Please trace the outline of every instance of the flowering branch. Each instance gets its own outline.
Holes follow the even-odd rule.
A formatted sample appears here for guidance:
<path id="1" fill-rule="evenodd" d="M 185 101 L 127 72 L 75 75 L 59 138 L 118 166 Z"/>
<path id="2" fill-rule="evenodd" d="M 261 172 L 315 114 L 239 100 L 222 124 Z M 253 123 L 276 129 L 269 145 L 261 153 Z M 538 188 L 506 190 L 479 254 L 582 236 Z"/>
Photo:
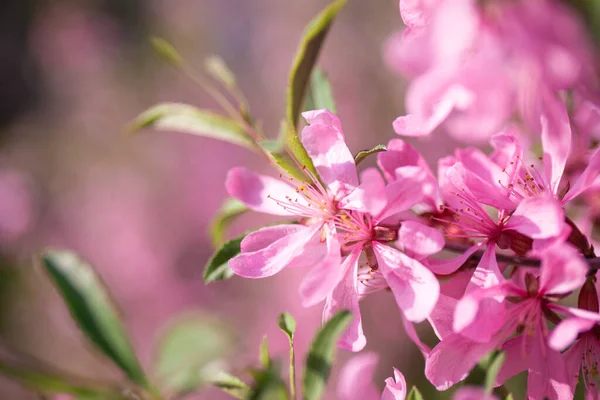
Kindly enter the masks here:
<path id="1" fill-rule="evenodd" d="M 498 262 L 502 263 L 533 267 L 541 267 L 541 259 L 516 256 L 505 254 L 496 254 L 496 258 Z M 445 243 L 444 250 L 455 253 L 462 254 L 470 247 L 455 243 Z M 600 269 L 600 257 L 594 257 L 590 258 L 585 258 L 585 261 L 588 265 L 591 272 Z M 475 260 L 479 261 L 483 256 L 485 250 L 479 250 L 470 256 L 469 260 Z"/>

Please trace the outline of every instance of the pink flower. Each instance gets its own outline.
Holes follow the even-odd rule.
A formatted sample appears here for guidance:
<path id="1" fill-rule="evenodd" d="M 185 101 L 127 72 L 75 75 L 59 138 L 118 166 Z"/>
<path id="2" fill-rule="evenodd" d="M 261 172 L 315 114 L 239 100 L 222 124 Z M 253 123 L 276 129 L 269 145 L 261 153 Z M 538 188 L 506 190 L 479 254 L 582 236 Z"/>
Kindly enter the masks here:
<path id="1" fill-rule="evenodd" d="M 326 109 L 302 113 L 310 125 L 304 128 L 301 139 L 318 172 L 322 182 L 305 168 L 304 170 L 311 182 L 301 181 L 280 173 L 279 179 L 256 174 L 244 168 L 234 168 L 228 173 L 226 184 L 227 192 L 255 211 L 276 215 L 295 217 L 302 222 L 296 225 L 280 225 L 263 228 L 248 235 L 241 243 L 241 254 L 230 260 L 231 269 L 240 276 L 251 278 L 261 278 L 273 275 L 286 267 L 295 266 L 312 267 L 300 287 L 303 304 L 307 306 L 315 304 L 325 299 L 342 279 L 340 245 L 336 230 L 336 218 L 344 202 L 357 201 L 351 194 L 358 185 L 358 179 L 353 157 L 345 143 L 340 120 Z"/>
<path id="2" fill-rule="evenodd" d="M 352 358 L 347 362 L 341 371 L 339 381 L 337 393 L 337 399 L 342 400 L 404 400 L 407 393 L 406 383 L 404 377 L 398 370 L 394 368 L 394 378 L 390 377 L 385 380 L 386 385 L 382 394 L 380 396 L 378 390 L 372 382 L 378 358 L 376 354 L 372 353 L 363 353 Z"/>
<path id="3" fill-rule="evenodd" d="M 454 311 L 453 326 L 454 333 L 446 336 L 431 352 L 426 362 L 426 375 L 440 391 L 463 379 L 482 356 L 499 347 L 506 352 L 506 360 L 496 381 L 500 385 L 504 380 L 524 370 L 528 370 L 528 388 L 529 398 L 540 399 L 547 397 L 551 399 L 571 398 L 572 394 L 563 355 L 549 347 L 547 341 L 550 332 L 546 320 L 556 323 L 559 318 L 557 313 L 565 313 L 565 307 L 554 303 L 559 299 L 582 285 L 587 271 L 587 264 L 581 260 L 575 249 L 565 244 L 557 244 L 545 250 L 542 256 L 542 266 L 537 277 L 533 271 L 526 270 L 521 281 L 507 280 L 493 286 L 470 291 L 458 302 Z M 503 302 L 504 307 L 495 309 L 494 320 L 477 317 L 485 300 L 499 296 L 511 299 Z"/>
<path id="4" fill-rule="evenodd" d="M 355 207 L 361 210 L 344 210 L 340 217 L 341 222 L 337 226 L 341 234 L 342 249 L 349 254 L 342 264 L 345 277 L 327 299 L 324 314 L 324 320 L 328 318 L 340 309 L 351 309 L 355 315 L 352 325 L 343 336 L 340 346 L 353 351 L 359 351 L 366 343 L 362 329 L 358 300 L 363 296 L 389 287 L 394 295 L 397 303 L 406 319 L 411 322 L 420 322 L 426 319 L 435 305 L 439 291 L 439 284 L 434 274 L 419 261 L 439 251 L 444 247 L 444 241 L 440 232 L 416 221 L 409 220 L 401 221 L 399 231 L 396 225 L 386 225 L 387 220 L 408 210 L 422 199 L 421 180 L 408 177 L 400 177 L 386 185 L 381 176 L 375 169 L 368 169 L 362 174 L 363 182 L 369 182 L 369 189 L 361 185 L 352 195 L 362 200 L 358 203 L 372 207 Z M 413 336 L 419 346 L 423 349 L 411 327 L 407 322 L 409 336 Z M 366 264 L 360 266 L 359 259 L 362 252 L 365 256 Z M 388 244 L 395 241 L 404 253 Z M 346 208 L 353 206 L 351 202 L 346 202 Z M 383 204 L 375 200 L 384 199 Z M 420 170 L 414 170 L 419 176 Z"/>
<path id="5" fill-rule="evenodd" d="M 549 337 L 549 346 L 556 351 L 562 351 L 571 346 L 565 353 L 568 374 L 573 392 L 579 379 L 581 370 L 583 374 L 583 382 L 586 388 L 587 399 L 598 399 L 600 382 L 598 378 L 598 372 L 600 361 L 600 320 L 598 296 L 595 284 L 596 278 L 590 275 L 579 293 L 579 309 L 565 309 L 564 313 L 569 316 L 559 323 Z"/>
<path id="6" fill-rule="evenodd" d="M 436 2 L 416 1 L 400 3 L 401 14 L 408 27 L 401 36 L 396 34 L 386 45 L 386 57 L 388 64 L 402 73 L 414 77 L 406 96 L 406 115 L 398 118 L 393 125 L 399 135 L 418 136 L 428 135 L 441 125 L 453 136 L 463 140 L 484 141 L 502 128 L 518 111 L 534 132 L 538 131 L 540 115 L 552 116 L 552 111 L 545 108 L 544 93 L 556 97 L 557 91 L 569 88 L 583 93 L 597 81 L 593 73 L 593 59 L 590 43 L 576 16 L 567 8 L 555 1 L 548 0 L 480 3 L 474 0 L 441 0 Z"/>

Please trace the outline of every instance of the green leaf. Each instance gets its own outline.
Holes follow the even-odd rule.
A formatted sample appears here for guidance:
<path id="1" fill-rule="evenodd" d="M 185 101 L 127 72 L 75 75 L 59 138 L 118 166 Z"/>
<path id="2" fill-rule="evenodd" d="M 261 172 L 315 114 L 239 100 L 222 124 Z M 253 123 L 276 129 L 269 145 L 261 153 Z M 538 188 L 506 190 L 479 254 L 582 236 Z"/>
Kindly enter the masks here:
<path id="1" fill-rule="evenodd" d="M 423 400 L 423 397 L 419 390 L 418 390 L 416 386 L 413 386 L 406 399 L 407 400 Z"/>
<path id="2" fill-rule="evenodd" d="M 331 371 L 332 362 L 336 345 L 341 335 L 349 324 L 352 318 L 352 313 L 348 311 L 341 311 L 331 318 L 320 330 L 315 337 L 311 345 L 306 362 L 303 384 L 304 400 L 317 400 L 321 398 Z"/>
<path id="3" fill-rule="evenodd" d="M 387 146 L 381 144 L 367 150 L 360 151 L 354 156 L 355 164 L 358 165 L 367 158 L 367 157 L 377 153 L 387 151 Z"/>
<path id="4" fill-rule="evenodd" d="M 273 161 L 289 174 L 297 179 L 301 181 L 306 179 L 307 177 L 294 160 L 286 149 L 285 142 L 286 133 L 289 125 L 287 121 L 283 120 L 280 127 L 280 134 L 277 140 L 262 140 L 259 144 L 266 154 L 270 155 Z"/>
<path id="5" fill-rule="evenodd" d="M 222 83 L 226 87 L 232 89 L 236 89 L 236 79 L 234 74 L 228 67 L 224 61 L 221 57 L 216 55 L 212 55 L 206 59 L 204 63 L 205 69 L 214 79 Z"/>
<path id="6" fill-rule="evenodd" d="M 300 113 L 302 109 L 311 75 L 323 43 L 331 25 L 337 14 L 345 4 L 347 0 L 337 0 L 330 4 L 309 23 L 305 30 L 294 60 L 290 73 L 287 92 L 286 117 L 287 123 L 285 138 L 286 145 L 298 162 L 308 168 L 316 174 L 313 164 L 298 137 L 297 131 Z"/>
<path id="7" fill-rule="evenodd" d="M 156 54 L 164 61 L 175 66 L 179 66 L 183 63 L 183 59 L 176 49 L 166 40 L 158 37 L 152 37 L 150 40 L 151 45 Z"/>
<path id="8" fill-rule="evenodd" d="M 268 337 L 264 336 L 261 342 L 261 344 L 259 354 L 259 361 L 261 365 L 265 368 L 269 368 L 271 365 L 270 353 L 269 352 L 267 338 Z"/>
<path id="9" fill-rule="evenodd" d="M 253 372 L 255 383 L 253 386 L 251 395 L 246 398 L 249 400 L 288 400 L 288 398 L 285 385 L 281 377 L 278 369 L 276 365 L 272 364 L 270 367 L 264 370 L 257 370 Z"/>
<path id="10" fill-rule="evenodd" d="M 77 378 L 70 376 L 63 372 L 34 370 L 34 368 L 11 365 L 4 361 L 0 361 L 0 373 L 5 375 L 19 382 L 24 386 L 44 395 L 63 394 L 69 394 L 88 399 L 107 400 L 118 400 L 123 398 L 120 394 L 120 390 L 107 387 L 94 382 L 86 382 L 81 378 Z"/>
<path id="11" fill-rule="evenodd" d="M 134 132 L 144 128 L 151 127 L 160 130 L 172 130 L 217 139 L 238 145 L 252 150 L 256 150 L 256 145 L 243 127 L 231 119 L 211 111 L 199 109 L 191 105 L 180 103 L 161 103 L 151 107 L 142 113 L 130 124 L 129 128 L 130 132 Z"/>
<path id="12" fill-rule="evenodd" d="M 130 380 L 144 387 L 149 388 L 149 384 L 142 368 L 136 357 L 134 350 L 121 323 L 116 309 L 102 281 L 89 264 L 85 262 L 74 253 L 66 250 L 45 250 L 42 255 L 44 265 L 55 285 L 65 301 L 74 319 L 87 337 L 125 372 Z"/>
<path id="13" fill-rule="evenodd" d="M 251 388 L 245 383 L 236 377 L 222 372 L 215 378 L 209 383 L 235 398 L 244 400 L 248 398 L 251 394 Z"/>
<path id="14" fill-rule="evenodd" d="M 296 329 L 296 322 L 292 315 L 286 312 L 279 315 L 277 320 L 279 328 L 286 334 L 291 342 L 293 341 L 295 329 Z"/>
<path id="15" fill-rule="evenodd" d="M 330 27 L 341 8 L 346 4 L 347 0 L 338 0 L 333 2 L 314 18 L 311 21 L 306 28 L 299 46 L 292 66 L 288 83 L 287 102 L 287 119 L 295 129 L 298 125 L 299 115 L 301 111 L 311 75 L 322 46 Z"/>
<path id="16" fill-rule="evenodd" d="M 493 390 L 496 379 L 505 360 L 506 356 L 505 352 L 499 352 L 493 359 L 493 360 L 489 365 L 487 369 L 485 380 L 485 385 L 486 393 L 490 394 Z"/>
<path id="17" fill-rule="evenodd" d="M 220 371 L 220 364 L 232 347 L 234 340 L 228 329 L 219 321 L 212 317 L 198 313 L 193 313 L 177 319 L 170 326 L 161 337 L 156 348 L 154 364 L 154 374 L 163 390 L 178 395 L 188 393 L 211 381 Z"/>
<path id="18" fill-rule="evenodd" d="M 316 69 L 312 74 L 310 87 L 305 108 L 307 110 L 322 109 L 326 109 L 335 114 L 337 113 L 335 102 L 333 97 L 330 83 L 323 71 Z"/>
<path id="19" fill-rule="evenodd" d="M 240 215 L 248 211 L 248 208 L 240 201 L 234 198 L 226 198 L 221 207 L 212 221 L 209 228 L 211 240 L 214 247 L 219 247 L 223 245 L 224 239 L 228 226 Z"/>
<path id="20" fill-rule="evenodd" d="M 245 238 L 246 234 L 244 234 L 223 244 L 223 246 L 215 252 L 205 267 L 204 274 L 204 282 L 207 284 L 214 281 L 223 280 L 231 278 L 234 274 L 228 264 L 229 260 L 237 255 L 241 252 L 240 246 L 243 239 Z"/>

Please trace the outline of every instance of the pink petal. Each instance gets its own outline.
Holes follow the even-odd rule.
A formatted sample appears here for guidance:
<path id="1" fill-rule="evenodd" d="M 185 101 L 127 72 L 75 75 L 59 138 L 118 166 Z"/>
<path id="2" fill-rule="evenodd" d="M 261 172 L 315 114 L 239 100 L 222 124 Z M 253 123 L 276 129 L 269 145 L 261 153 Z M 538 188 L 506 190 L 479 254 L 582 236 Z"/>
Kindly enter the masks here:
<path id="1" fill-rule="evenodd" d="M 529 369 L 527 385 L 528 391 L 528 398 L 534 400 L 541 400 L 547 398 L 553 400 L 572 399 L 574 394 L 569 383 L 564 355 L 547 347 L 544 339 L 538 328 L 534 338 L 529 340 L 534 341 L 532 353 L 528 354 Z"/>
<path id="2" fill-rule="evenodd" d="M 534 239 L 543 239 L 559 235 L 564 227 L 564 211 L 560 203 L 554 198 L 547 196 L 532 196 L 521 201 L 519 205 L 504 227 L 506 229 L 513 229 L 521 233 Z"/>
<path id="3" fill-rule="evenodd" d="M 279 225 L 264 227 L 247 235 L 243 240 L 240 247 L 242 253 L 248 253 L 260 250 L 268 246 L 278 240 L 290 235 L 304 230 L 306 226 L 295 224 L 286 224 L 284 225 Z"/>
<path id="4" fill-rule="evenodd" d="M 398 234 L 398 245 L 404 248 L 410 256 L 410 253 L 417 255 L 419 260 L 442 250 L 445 243 L 443 235 L 437 229 L 427 226 L 415 221 L 404 221 L 401 225 Z"/>
<path id="5" fill-rule="evenodd" d="M 401 139 L 391 139 L 387 145 L 387 151 L 381 152 L 377 154 L 378 164 L 388 182 L 395 180 L 395 171 L 397 168 L 409 165 L 412 166 L 420 166 L 424 168 L 428 168 L 427 164 L 418 151 L 412 146 Z"/>
<path id="6" fill-rule="evenodd" d="M 375 168 L 368 168 L 361 173 L 361 184 L 351 193 L 339 202 L 339 208 L 361 211 L 373 215 L 378 215 L 388 203 L 385 196 L 385 183 L 379 171 Z"/>
<path id="7" fill-rule="evenodd" d="M 350 325 L 340 339 L 339 346 L 344 349 L 355 352 L 362 350 L 366 344 L 366 339 L 363 332 L 359 305 L 357 272 L 358 262 L 362 249 L 358 248 L 351 252 L 342 263 L 341 268 L 345 272 L 345 277 L 335 288 L 331 294 L 327 299 L 323 312 L 323 321 L 327 321 L 337 312 L 343 310 L 350 310 L 353 314 L 353 319 Z"/>
<path id="8" fill-rule="evenodd" d="M 302 228 L 295 231 L 291 231 L 288 235 L 284 236 L 265 247 L 254 251 L 240 254 L 229 261 L 229 265 L 237 275 L 249 278 L 261 278 L 274 275 L 285 267 L 298 255 L 302 252 L 303 248 L 322 227 L 318 224 L 314 224 L 306 227 L 300 226 Z M 254 238 L 247 238 L 251 244 L 247 247 L 254 249 Z M 265 242 L 256 238 L 256 242 Z M 244 240 L 241 245 L 245 248 Z M 260 236 L 259 230 L 255 234 Z M 273 234 L 268 231 L 268 235 Z"/>
<path id="9" fill-rule="evenodd" d="M 530 337 L 526 335 L 520 335 L 508 340 L 503 344 L 501 349 L 505 354 L 505 360 L 497 376 L 495 385 L 498 386 L 504 383 L 508 379 L 517 374 L 528 369 L 528 363 L 527 359 L 532 350 L 532 341 Z"/>
<path id="10" fill-rule="evenodd" d="M 540 292 L 547 294 L 565 294 L 570 292 L 579 288 L 584 284 L 588 270 L 587 264 L 573 247 L 567 244 L 561 244 L 545 250 L 542 256 L 542 264 L 540 272 Z"/>
<path id="11" fill-rule="evenodd" d="M 301 140 L 316 168 L 321 179 L 336 196 L 340 198 L 350 193 L 358 184 L 358 180 L 354 158 L 347 147 L 339 118 L 325 109 L 309 111 L 302 114 L 310 125 L 305 127 L 302 132 Z"/>
<path id="12" fill-rule="evenodd" d="M 404 316 L 401 316 L 405 334 L 409 337 L 409 338 L 419 349 L 425 358 L 427 357 L 431 350 L 429 346 L 422 342 L 417 333 L 412 322 L 408 321 Z"/>
<path id="13" fill-rule="evenodd" d="M 567 158 L 569 154 L 571 145 L 571 130 L 569 118 L 566 107 L 555 95 L 545 88 L 540 88 L 544 109 L 540 118 L 542 143 L 544 151 L 543 159 L 544 163 L 546 176 L 550 178 L 551 188 L 554 193 L 557 193 L 561 178 L 563 174 Z"/>
<path id="14" fill-rule="evenodd" d="M 378 362 L 378 357 L 376 353 L 367 352 L 352 357 L 341 369 L 337 387 L 337 398 L 340 400 L 379 400 L 379 391 L 372 382 Z"/>
<path id="15" fill-rule="evenodd" d="M 497 341 L 482 343 L 473 342 L 459 334 L 454 334 L 446 337 L 437 345 L 433 348 L 429 356 L 426 361 L 425 370 L 425 374 L 429 381 L 440 391 L 446 390 L 455 384 L 463 380 L 480 360 L 485 355 L 497 347 Z"/>
<path id="16" fill-rule="evenodd" d="M 473 254 L 483 246 L 487 243 L 485 242 L 481 242 L 474 245 L 469 248 L 461 254 L 453 258 L 449 259 L 428 259 L 428 265 L 430 270 L 439 275 L 448 275 L 453 273 L 461 267 L 469 258 Z"/>
<path id="17" fill-rule="evenodd" d="M 586 190 L 592 185 L 597 178 L 600 172 L 600 148 L 594 152 L 585 169 L 575 183 L 570 189 L 562 200 L 563 204 L 573 199 Z"/>
<path id="18" fill-rule="evenodd" d="M 480 203 L 492 206 L 500 210 L 513 210 L 514 206 L 511 200 L 507 197 L 506 192 L 491 182 L 486 181 L 469 169 L 462 162 L 458 162 L 446 170 L 446 176 L 447 182 L 455 189 L 451 192 L 462 192 L 467 196 L 474 199 Z M 456 196 L 450 196 L 447 200 L 452 202 Z M 448 192 L 447 187 L 444 191 Z"/>
<path id="19" fill-rule="evenodd" d="M 428 11 L 426 6 L 428 2 L 424 0 L 400 0 L 399 4 L 401 17 L 404 23 L 408 27 L 420 27 L 425 25 L 427 11 Z"/>
<path id="20" fill-rule="evenodd" d="M 381 396 L 381 400 L 405 400 L 407 393 L 407 387 L 405 379 L 402 373 L 394 367 L 394 378 L 390 377 L 385 380 L 386 385 L 383 392 Z"/>
<path id="21" fill-rule="evenodd" d="M 420 263 L 397 250 L 391 247 L 375 242 L 374 241 L 373 248 L 380 268 L 396 299 L 397 304 L 402 310 L 405 316 L 409 321 L 416 322 L 420 322 L 426 319 L 433 309 L 437 301 L 439 294 L 439 283 L 433 273 Z"/>
<path id="22" fill-rule="evenodd" d="M 308 307 L 317 304 L 326 298 L 334 289 L 338 284 L 344 275 L 344 271 L 341 265 L 342 263 L 340 251 L 340 244 L 337 238 L 335 227 L 331 224 L 323 227 L 325 235 L 327 252 L 325 257 L 311 269 L 303 280 L 300 285 L 300 290 L 303 306 Z"/>
<path id="23" fill-rule="evenodd" d="M 257 174 L 243 167 L 237 167 L 229 170 L 225 184 L 228 194 L 242 201 L 246 206 L 255 211 L 276 215 L 292 215 L 281 206 L 277 204 L 276 200 L 284 200 L 288 197 L 302 201 L 302 197 L 295 192 L 295 189 L 283 181 L 272 177 Z"/>
<path id="24" fill-rule="evenodd" d="M 373 219 L 375 223 L 379 222 L 394 215 L 407 210 L 422 200 L 423 196 L 421 185 L 419 181 L 409 178 L 402 178 L 388 184 L 385 188 L 387 203 L 383 210 Z"/>
<path id="25" fill-rule="evenodd" d="M 441 340 L 450 335 L 454 334 L 453 327 L 453 321 L 454 311 L 456 307 L 457 301 L 456 299 L 442 294 L 440 294 L 438 301 L 428 319 L 437 337 Z M 442 284 L 442 289 L 444 285 Z"/>
<path id="26" fill-rule="evenodd" d="M 568 318 L 561 321 L 554 329 L 551 333 L 548 340 L 548 345 L 553 349 L 557 351 L 563 351 L 574 342 L 581 333 L 589 331 L 592 327 L 596 325 L 597 321 L 581 318 Z"/>

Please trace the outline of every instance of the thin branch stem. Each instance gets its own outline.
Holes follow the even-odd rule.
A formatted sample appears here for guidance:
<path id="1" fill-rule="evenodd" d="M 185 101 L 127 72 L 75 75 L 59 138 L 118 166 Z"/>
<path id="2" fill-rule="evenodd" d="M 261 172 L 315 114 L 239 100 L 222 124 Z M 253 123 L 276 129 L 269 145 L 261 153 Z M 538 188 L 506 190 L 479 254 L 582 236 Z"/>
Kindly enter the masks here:
<path id="1" fill-rule="evenodd" d="M 496 254 L 497 261 L 502 263 L 519 265 L 523 266 L 538 267 L 542 264 L 540 259 L 516 256 L 512 256 L 504 254 Z M 444 250 L 456 253 L 463 253 L 468 250 L 469 246 L 461 245 L 453 243 L 445 243 Z M 600 269 L 600 257 L 595 257 L 593 258 L 585 258 L 590 270 L 594 271 Z M 481 249 L 472 254 L 470 258 L 474 260 L 481 260 L 485 250 Z"/>

